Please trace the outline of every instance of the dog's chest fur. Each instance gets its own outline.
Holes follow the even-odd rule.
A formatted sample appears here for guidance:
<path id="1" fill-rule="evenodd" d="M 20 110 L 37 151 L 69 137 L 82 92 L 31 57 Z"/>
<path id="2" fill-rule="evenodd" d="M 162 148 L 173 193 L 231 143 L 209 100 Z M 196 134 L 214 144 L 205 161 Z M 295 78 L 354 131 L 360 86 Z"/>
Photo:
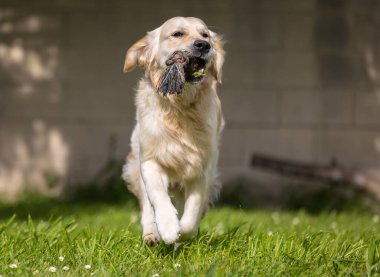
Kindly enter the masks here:
<path id="1" fill-rule="evenodd" d="M 167 98 L 157 95 L 147 83 L 141 81 L 140 88 L 144 87 L 137 96 L 137 116 L 140 128 L 140 158 L 144 160 L 152 159 L 159 163 L 168 175 L 171 180 L 179 182 L 194 179 L 202 176 L 217 145 L 215 145 L 217 120 L 212 102 L 212 95 L 205 91 L 189 92 L 184 91 L 189 95 L 173 96 Z"/>

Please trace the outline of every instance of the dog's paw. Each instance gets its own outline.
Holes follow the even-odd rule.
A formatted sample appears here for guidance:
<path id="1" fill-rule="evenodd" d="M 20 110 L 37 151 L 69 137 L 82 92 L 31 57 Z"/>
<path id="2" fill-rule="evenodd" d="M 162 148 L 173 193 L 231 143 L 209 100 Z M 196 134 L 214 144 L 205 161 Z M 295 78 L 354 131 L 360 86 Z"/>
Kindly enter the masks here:
<path id="1" fill-rule="evenodd" d="M 158 238 L 155 234 L 151 233 L 150 234 L 144 235 L 143 240 L 144 243 L 151 247 L 156 246 L 159 242 L 159 236 Z"/>
<path id="2" fill-rule="evenodd" d="M 190 239 L 196 236 L 198 232 L 198 227 L 196 224 L 195 226 L 192 224 L 188 224 L 185 222 L 181 221 L 180 224 L 180 234 L 181 241 L 183 241 L 189 239 Z"/>
<path id="3" fill-rule="evenodd" d="M 175 243 L 179 239 L 180 233 L 180 228 L 178 222 L 177 224 L 173 224 L 175 225 L 165 227 L 163 231 L 162 229 L 161 232 L 160 232 L 162 240 L 167 244 L 171 244 Z"/>
<path id="4" fill-rule="evenodd" d="M 156 216 L 156 221 L 158 229 L 158 231 L 160 235 L 162 240 L 167 244 L 172 244 L 176 242 L 179 238 L 180 234 L 180 229 L 179 222 L 175 213 L 170 214 L 166 213 L 167 214 L 163 214 L 160 216 Z"/>

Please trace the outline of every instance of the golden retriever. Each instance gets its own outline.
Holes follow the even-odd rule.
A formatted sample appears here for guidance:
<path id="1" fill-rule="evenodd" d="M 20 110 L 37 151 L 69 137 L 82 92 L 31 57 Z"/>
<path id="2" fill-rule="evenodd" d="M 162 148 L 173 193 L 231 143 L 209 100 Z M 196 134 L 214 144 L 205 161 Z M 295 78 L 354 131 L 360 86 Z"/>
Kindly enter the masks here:
<path id="1" fill-rule="evenodd" d="M 198 232 L 198 225 L 208 206 L 218 192 L 220 186 L 216 183 L 219 137 L 224 125 L 221 109 L 221 104 L 216 91 L 217 82 L 221 81 L 221 71 L 224 60 L 223 43 L 217 34 L 209 30 L 202 20 L 192 17 L 176 17 L 170 19 L 131 46 L 127 52 L 124 68 L 125 73 L 131 71 L 138 65 L 144 70 L 145 74 L 138 84 L 136 99 L 136 122 L 131 139 L 131 151 L 127 157 L 123 170 L 123 179 L 128 183 L 128 187 L 138 198 L 141 210 L 141 220 L 144 242 L 152 246 L 163 240 L 167 245 L 192 237 Z M 164 94 L 157 92 L 157 83 L 166 66 L 166 62 L 173 53 L 182 50 L 192 54 L 189 62 L 196 61 L 195 66 L 188 68 L 199 73 L 186 72 L 186 81 L 183 93 Z"/>

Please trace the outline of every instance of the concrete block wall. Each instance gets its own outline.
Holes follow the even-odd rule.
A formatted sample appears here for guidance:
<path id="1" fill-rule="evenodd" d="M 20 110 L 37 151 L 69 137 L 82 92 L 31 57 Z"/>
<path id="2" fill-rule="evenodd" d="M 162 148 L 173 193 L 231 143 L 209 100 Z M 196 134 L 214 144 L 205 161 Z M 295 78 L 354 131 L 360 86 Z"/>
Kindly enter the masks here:
<path id="1" fill-rule="evenodd" d="M 380 3 L 369 0 L 293 0 L 187 1 L 132 1 L 112 0 L 108 1 L 40 0 L 2 0 L 0 4 L 0 194 L 12 196 L 29 187 L 44 192 L 49 191 L 47 183 L 55 176 L 59 176 L 59 186 L 49 192 L 59 193 L 63 187 L 87 181 L 110 159 L 122 159 L 129 148 L 129 138 L 134 122 L 134 88 L 141 72 L 136 71 L 124 76 L 122 69 L 125 52 L 132 43 L 171 17 L 179 15 L 200 17 L 215 31 L 225 35 L 227 55 L 220 94 L 227 124 L 223 135 L 220 163 L 221 178 L 226 184 L 242 175 L 268 187 L 268 193 L 278 194 L 279 185 L 284 179 L 251 169 L 249 164 L 252 154 L 257 152 L 306 161 L 327 162 L 333 157 L 344 165 L 356 167 L 380 167 Z"/>

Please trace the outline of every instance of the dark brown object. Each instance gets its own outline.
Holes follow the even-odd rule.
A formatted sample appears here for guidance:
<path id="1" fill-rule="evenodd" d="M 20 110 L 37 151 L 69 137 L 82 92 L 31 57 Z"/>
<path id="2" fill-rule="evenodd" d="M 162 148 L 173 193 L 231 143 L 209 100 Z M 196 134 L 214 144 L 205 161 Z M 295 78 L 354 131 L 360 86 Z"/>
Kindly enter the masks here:
<path id="1" fill-rule="evenodd" d="M 189 61 L 189 53 L 186 51 L 175 51 L 172 55 L 166 62 L 167 67 L 161 76 L 158 83 L 157 91 L 163 93 L 163 95 L 172 94 L 177 94 L 182 92 L 184 88 L 186 80 L 185 76 L 184 67 Z"/>
<path id="2" fill-rule="evenodd" d="M 320 180 L 332 183 L 342 183 L 351 185 L 358 188 L 363 189 L 371 193 L 380 201 L 380 180 L 372 170 L 360 170 L 348 169 L 338 165 L 334 158 L 329 165 L 325 165 L 308 163 L 282 159 L 260 154 L 256 154 L 252 157 L 251 164 L 252 166 L 275 172 L 284 175 L 304 178 Z"/>

